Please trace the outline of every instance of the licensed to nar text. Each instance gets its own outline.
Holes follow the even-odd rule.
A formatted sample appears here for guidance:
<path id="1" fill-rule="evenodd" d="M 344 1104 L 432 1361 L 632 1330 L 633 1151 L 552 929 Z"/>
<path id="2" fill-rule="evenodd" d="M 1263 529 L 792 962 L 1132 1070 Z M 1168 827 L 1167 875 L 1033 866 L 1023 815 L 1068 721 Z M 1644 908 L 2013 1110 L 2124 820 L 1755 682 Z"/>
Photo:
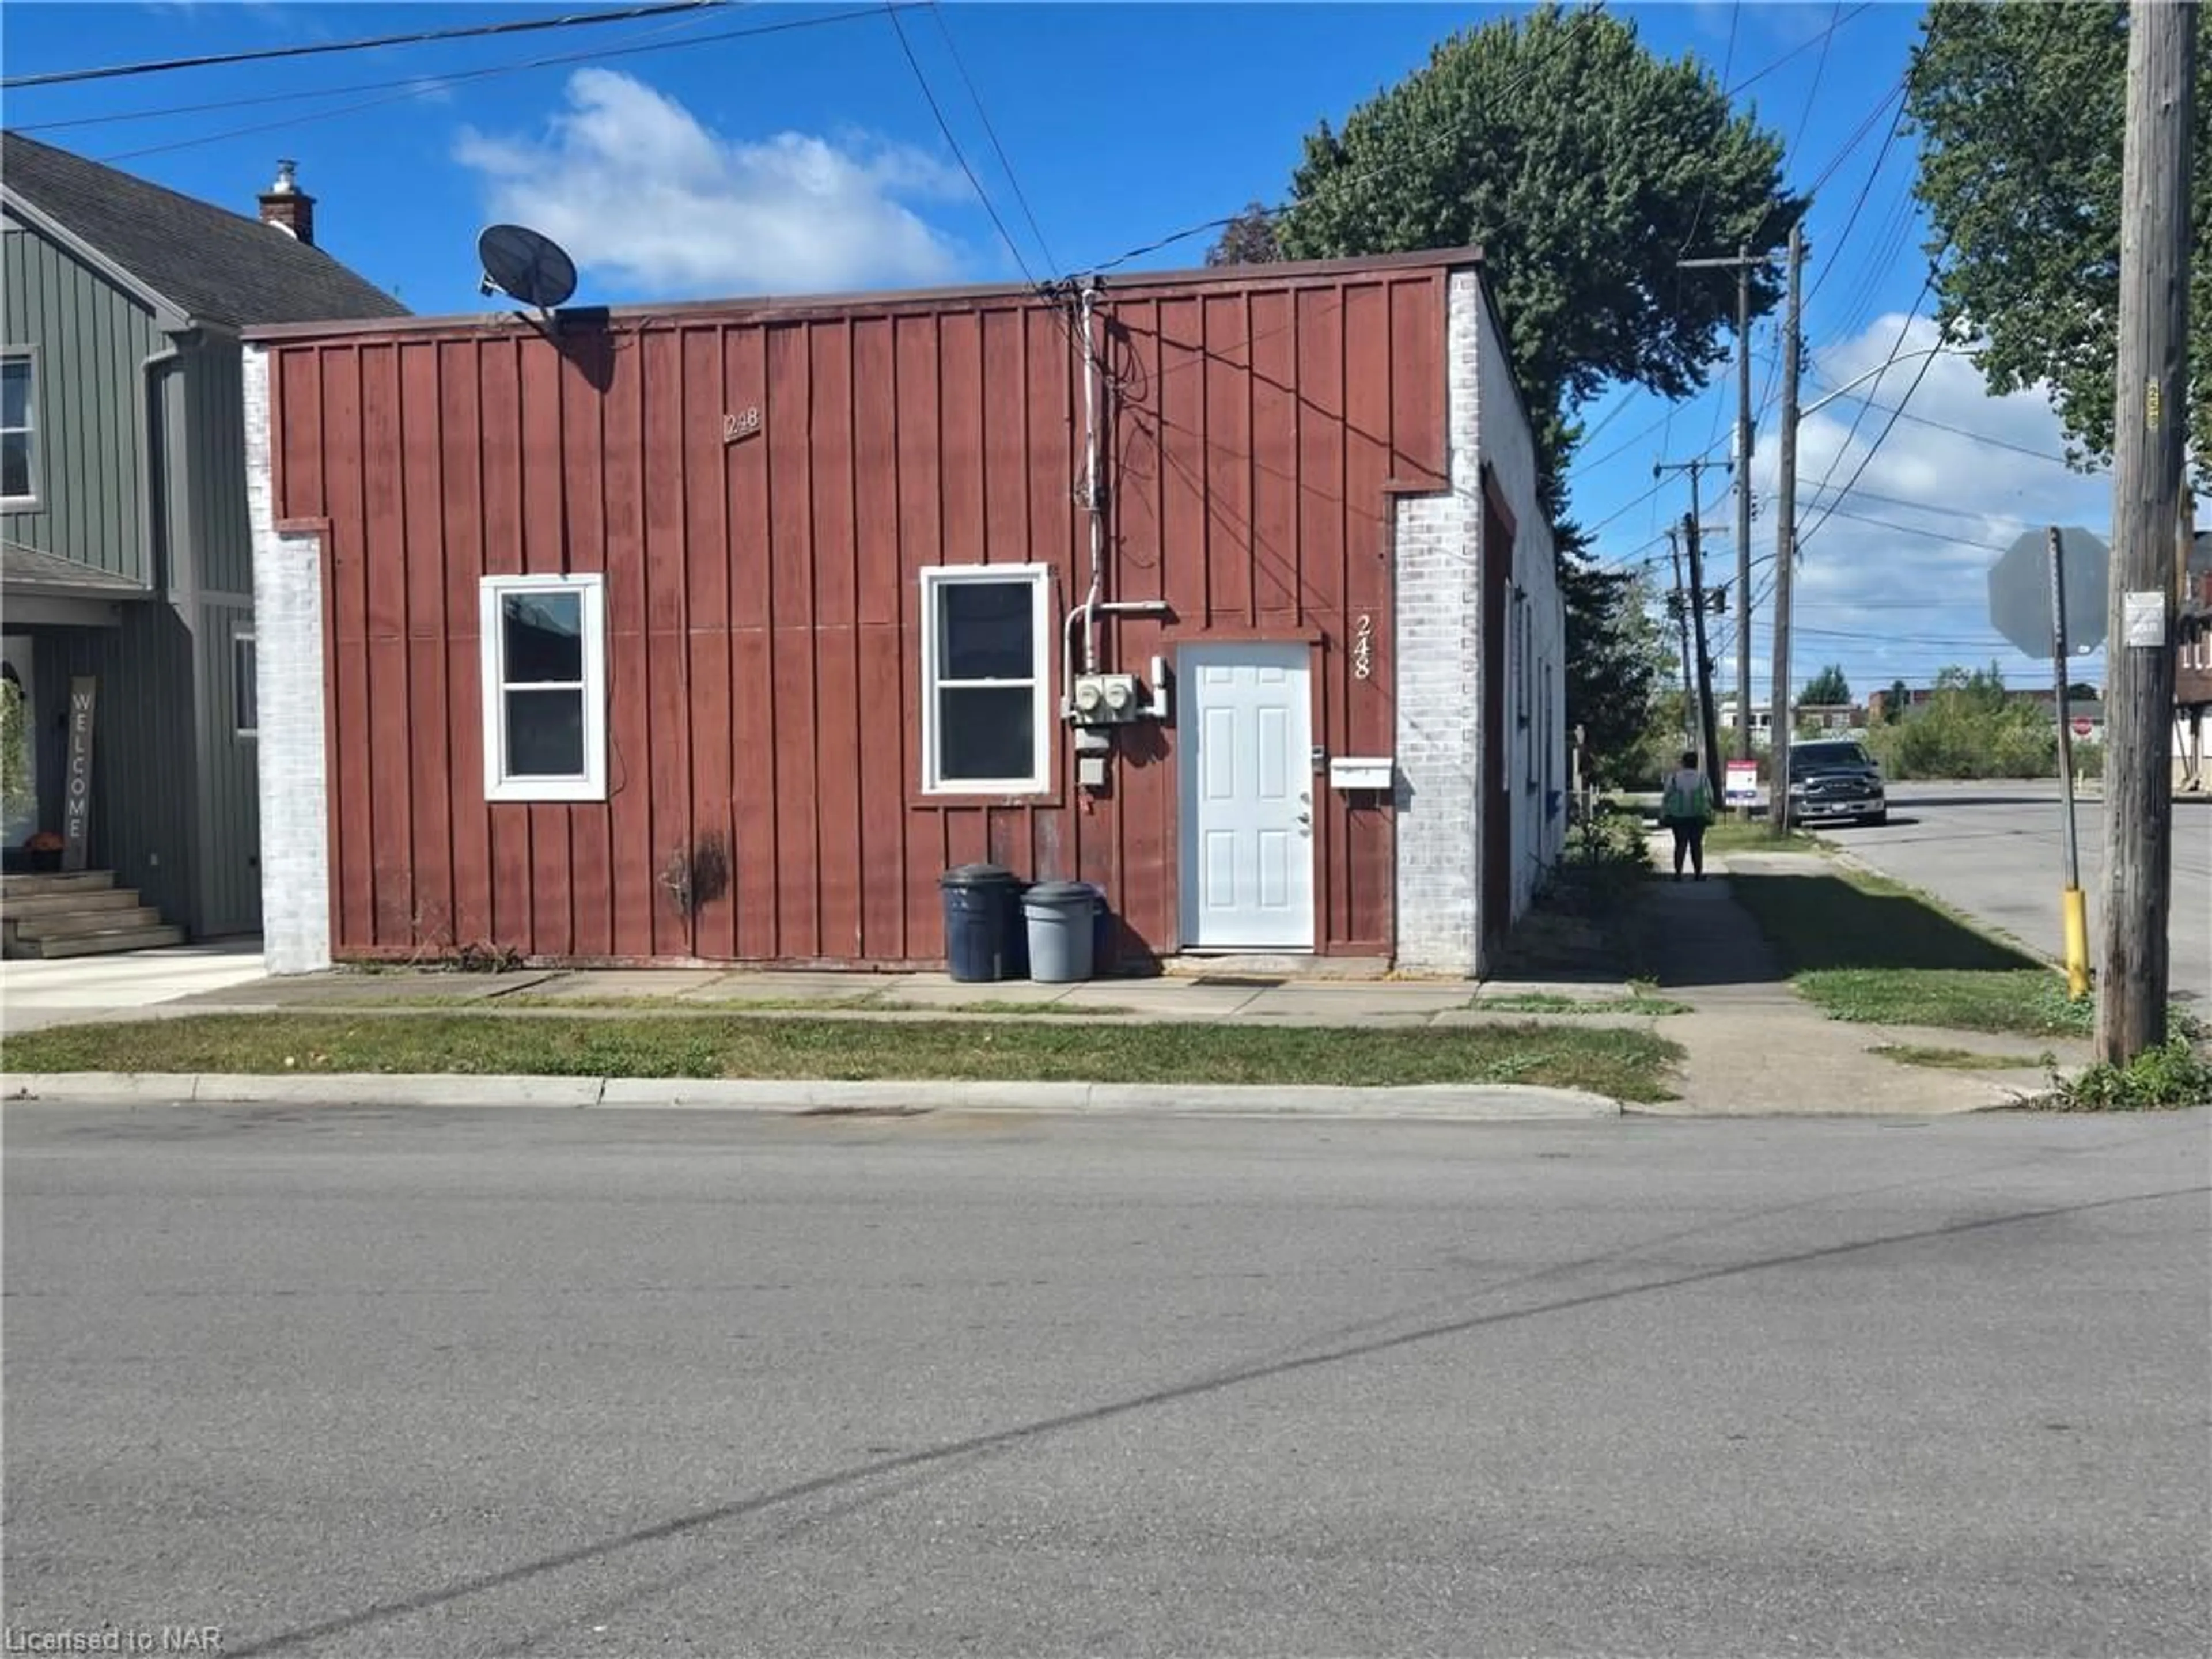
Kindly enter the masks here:
<path id="1" fill-rule="evenodd" d="M 222 1626 L 179 1625 L 132 1628 L 107 1626 L 88 1628 L 46 1628 L 9 1627 L 4 1631 L 4 1652 L 9 1655 L 220 1655 L 224 1649 Z"/>

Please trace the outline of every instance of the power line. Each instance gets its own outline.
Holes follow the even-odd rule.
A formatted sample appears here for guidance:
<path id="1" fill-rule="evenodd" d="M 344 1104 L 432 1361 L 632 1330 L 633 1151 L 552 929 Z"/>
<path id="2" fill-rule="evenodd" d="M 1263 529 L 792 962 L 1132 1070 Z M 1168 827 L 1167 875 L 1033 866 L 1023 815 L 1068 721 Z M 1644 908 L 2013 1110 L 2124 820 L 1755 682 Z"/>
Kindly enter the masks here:
<path id="1" fill-rule="evenodd" d="M 878 16 L 886 7 L 872 5 L 864 9 L 721 31 L 672 40 L 659 40 L 592 52 L 556 54 L 521 62 L 437 76 L 410 77 L 398 84 L 406 89 L 358 102 L 107 155 L 97 159 L 109 163 L 176 151 L 263 131 L 291 128 L 432 95 L 453 84 L 583 61 L 592 62 L 836 24 Z M 908 9 L 924 0 L 894 0 L 894 9 Z M 683 21 L 651 33 L 688 26 Z"/>
<path id="2" fill-rule="evenodd" d="M 1227 216 L 1209 219 L 1179 229 L 1087 267 L 1091 274 L 1102 274 L 1195 236 L 1229 227 L 1244 216 L 1242 211 Z M 1433 153 L 1455 135 L 1448 126 L 1408 155 L 1334 183 L 1345 189 L 1396 172 Z M 1293 201 L 1260 208 L 1261 216 L 1272 220 L 1285 216 L 1298 204 Z M 1595 18 L 1604 14 L 1605 0 L 1596 0 L 1577 15 Z M 1501 97 L 1517 88 L 1517 82 L 1492 96 Z M 1522 82 L 1533 76 L 1534 69 L 1522 71 Z"/>
<path id="3" fill-rule="evenodd" d="M 1794 155 L 1800 147 L 1814 105 L 1833 36 L 1841 21 L 1842 0 L 1836 0 L 1829 26 L 1819 38 L 1821 50 L 1808 88 L 1798 125 L 1785 154 Z M 1862 5 L 1861 11 L 1869 8 Z"/>
<path id="4" fill-rule="evenodd" d="M 1885 495 L 1864 489 L 1855 489 L 1848 492 L 1852 499 L 1868 501 L 1917 512 L 1974 520 L 1993 520 L 2027 526 L 2042 524 L 2045 520 L 2027 519 L 2011 514 L 1946 507 Z M 1772 501 L 1774 497 L 1770 495 L 1762 499 Z M 1842 493 L 1838 491 L 1838 499 L 1843 499 Z"/>
<path id="5" fill-rule="evenodd" d="M 1900 360 L 1913 323 L 1917 319 L 1919 305 L 1933 288 L 1937 271 L 1932 262 L 1919 291 L 1907 307 L 1903 323 L 1887 356 L 1874 375 L 1873 386 L 1877 388 L 1888 369 Z M 1815 489 L 1825 489 L 1865 419 L 1866 409 L 1862 406 L 1844 439 Z M 1923 374 L 1935 358 L 1932 354 L 1923 362 Z M 1919 381 L 1917 378 L 1914 384 L 1916 390 Z"/>
<path id="6" fill-rule="evenodd" d="M 702 45 L 757 31 L 733 30 L 693 37 L 682 42 L 647 45 L 633 44 L 547 56 L 469 70 L 415 74 L 378 80 L 302 88 L 14 125 L 11 130 L 22 133 L 39 133 L 159 119 L 210 112 L 307 101 L 357 94 L 444 86 L 570 63 L 594 62 L 668 49 L 670 44 Z M 642 33 L 636 40 L 644 40 L 706 21 L 704 15 L 685 16 L 674 24 Z M 787 27 L 872 15 L 872 8 L 777 26 Z M 754 0 L 721 0 L 721 9 L 735 10 Z M 925 0 L 907 0 L 907 3 L 920 4 Z"/>
<path id="7" fill-rule="evenodd" d="M 1851 512 L 1832 505 L 1822 511 L 1821 519 L 1812 527 L 1816 530 L 1832 516 L 1887 529 L 1894 532 L 1916 536 L 1954 545 L 1971 547 L 2002 553 L 2009 550 L 2006 545 L 1985 542 L 1943 532 L 1910 526 L 1870 515 Z M 1812 532 L 1808 531 L 1799 539 L 1801 546 Z"/>
<path id="8" fill-rule="evenodd" d="M 1057 268 L 1057 263 L 992 123 L 975 86 L 964 64 L 944 16 L 942 6 L 934 0 L 930 0 L 929 9 L 969 96 L 991 144 L 1048 268 Z"/>
<path id="9" fill-rule="evenodd" d="M 1802 43 L 1727 90 L 1726 95 L 1732 101 L 1739 94 L 1817 45 L 1822 46 L 1824 60 L 1828 44 L 1838 28 L 1875 8 L 1870 1 L 1853 8 L 1850 12 L 1832 21 L 1820 34 Z"/>
<path id="10" fill-rule="evenodd" d="M 883 8 L 931 112 L 955 158 L 1027 282 L 1034 289 L 1040 285 L 955 137 L 893 7 Z"/>
<path id="11" fill-rule="evenodd" d="M 1898 416 L 1894 413 L 1863 457 L 1843 489 L 1837 492 L 1837 500 L 1847 495 L 1866 471 L 1872 460 L 1897 424 Z M 1911 385 L 1900 402 L 1900 408 L 1910 402 L 1929 371 L 1938 355 L 1932 352 L 1923 357 Z M 1838 510 L 1832 503 L 1811 527 L 1794 538 L 1796 546 L 1801 550 Z M 1825 477 L 1821 488 L 1826 489 Z M 1838 460 L 1843 452 L 1838 450 Z"/>
<path id="12" fill-rule="evenodd" d="M 1839 391 L 1838 395 L 1849 401 L 1859 402 L 1874 410 L 2002 449 L 2072 469 L 2073 464 L 2064 456 L 2002 439 L 1875 402 L 1870 394 Z M 1820 376 L 1814 375 L 1815 383 L 1826 384 Z"/>
<path id="13" fill-rule="evenodd" d="M 0 81 L 0 88 L 8 90 L 118 78 L 237 64 L 435 43 L 449 40 L 586 27 L 698 10 L 724 4 L 726 0 L 669 0 L 665 3 L 636 6 L 617 11 L 574 14 L 550 18 L 511 21 L 333 42 L 321 42 L 15 76 Z"/>
<path id="14" fill-rule="evenodd" d="M 1903 125 L 1902 101 L 1905 88 L 1902 78 L 1892 95 L 1900 101 L 1897 115 L 1893 118 L 1874 161 L 1849 210 L 1844 228 L 1835 239 L 1836 253 L 1813 283 L 1806 295 L 1805 303 L 1809 306 L 1840 264 L 1843 252 L 1885 164 L 1891 148 Z"/>
<path id="15" fill-rule="evenodd" d="M 1686 234 L 1675 252 L 1678 261 L 1695 240 L 1701 227 L 1703 213 L 1710 200 L 1712 183 L 1712 169 L 1707 168 L 1702 181 L 1699 198 Z M 1741 0 L 1735 0 L 1730 9 L 1729 29 L 1720 82 L 1724 85 L 1731 70 L 1738 35 L 1742 6 Z M 1679 303 L 1682 276 L 1679 265 L 1676 273 L 1676 297 Z M 1723 96 L 1732 111 L 1733 101 L 1724 91 Z"/>

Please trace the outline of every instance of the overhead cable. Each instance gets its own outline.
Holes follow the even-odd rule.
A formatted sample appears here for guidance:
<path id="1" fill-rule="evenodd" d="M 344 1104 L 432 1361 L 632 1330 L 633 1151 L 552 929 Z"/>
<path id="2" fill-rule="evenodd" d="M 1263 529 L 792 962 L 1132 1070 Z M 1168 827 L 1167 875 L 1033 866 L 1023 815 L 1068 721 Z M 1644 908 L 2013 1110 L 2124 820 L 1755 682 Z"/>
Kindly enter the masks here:
<path id="1" fill-rule="evenodd" d="M 924 0 L 895 0 L 892 7 L 877 6 L 683 37 L 679 40 L 651 41 L 593 52 L 557 54 L 518 63 L 441 75 L 411 77 L 400 83 L 405 89 L 349 104 L 106 155 L 98 158 L 108 163 L 188 149 L 262 131 L 281 130 L 337 118 L 386 105 L 436 95 L 452 85 L 582 61 L 600 62 L 611 58 L 696 46 L 726 40 L 807 29 L 875 17 L 886 9 L 909 9 Z"/>
<path id="2" fill-rule="evenodd" d="M 32 74 L 0 79 L 0 89 L 9 90 L 135 76 L 222 65 L 437 43 L 449 40 L 586 27 L 709 9 L 726 3 L 726 0 L 668 0 L 613 11 L 573 14 L 550 18 L 519 20 L 331 42 L 314 42 L 193 57 Z"/>
<path id="3" fill-rule="evenodd" d="M 934 119 L 955 159 L 1024 276 L 1033 289 L 1041 286 L 956 139 L 904 31 L 895 8 L 887 5 L 883 9 Z"/>

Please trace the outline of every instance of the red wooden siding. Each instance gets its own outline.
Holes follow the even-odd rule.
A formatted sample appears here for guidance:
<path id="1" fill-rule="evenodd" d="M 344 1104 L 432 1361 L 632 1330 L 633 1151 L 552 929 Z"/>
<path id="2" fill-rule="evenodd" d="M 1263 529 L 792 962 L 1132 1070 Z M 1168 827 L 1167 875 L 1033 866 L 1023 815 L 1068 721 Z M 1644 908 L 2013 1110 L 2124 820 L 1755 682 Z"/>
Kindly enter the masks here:
<path id="1" fill-rule="evenodd" d="M 947 865 L 992 858 L 1033 878 L 1070 875 L 1103 884 L 1136 947 L 1173 950 L 1178 907 L 1175 732 L 1147 724 L 1121 732 L 1105 792 L 1077 790 L 1068 731 L 1055 728 L 1054 790 L 1015 802 L 930 799 L 920 793 L 920 570 L 937 563 L 1049 564 L 1056 703 L 1066 615 L 1088 585 L 1079 366 L 1066 316 L 1021 295 L 677 310 L 554 343 L 520 325 L 447 323 L 272 340 L 279 519 L 326 536 L 334 951 L 355 958 L 495 946 L 532 957 L 907 963 L 942 956 L 936 876 Z M 1314 641 L 1317 739 L 1332 753 L 1389 753 L 1394 745 L 1389 515 L 1392 492 L 1444 487 L 1444 269 L 1407 264 L 1367 272 L 1112 288 L 1098 305 L 1107 364 L 1107 599 L 1167 600 L 1172 617 L 1103 621 L 1101 665 L 1142 672 L 1177 642 L 1208 637 Z M 609 801 L 489 805 L 483 799 L 477 581 L 486 573 L 606 574 Z M 1348 955 L 1389 951 L 1394 900 L 1391 813 L 1318 788 L 1316 849 L 1319 948 Z M 672 894 L 720 857 L 729 873 L 685 908 Z M 1370 618 L 1370 677 L 1352 675 L 1349 648 L 1360 617 Z M 759 430 L 726 442 L 723 419 L 757 406 Z"/>

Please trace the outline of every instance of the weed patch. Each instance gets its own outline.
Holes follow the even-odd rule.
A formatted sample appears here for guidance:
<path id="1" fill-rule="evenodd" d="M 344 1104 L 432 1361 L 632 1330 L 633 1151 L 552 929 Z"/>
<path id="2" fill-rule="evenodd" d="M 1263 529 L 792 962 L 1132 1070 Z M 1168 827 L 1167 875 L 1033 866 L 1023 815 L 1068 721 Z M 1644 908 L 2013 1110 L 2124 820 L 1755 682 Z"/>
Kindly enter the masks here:
<path id="1" fill-rule="evenodd" d="M 2149 1048 L 2123 1066 L 2098 1061 L 2069 1079 L 2052 1070 L 2051 1094 L 2033 1103 L 2049 1110 L 2104 1112 L 2176 1109 L 2212 1103 L 2212 1060 L 2198 1051 L 2187 1037 L 2177 1033 L 2159 1047 Z"/>

